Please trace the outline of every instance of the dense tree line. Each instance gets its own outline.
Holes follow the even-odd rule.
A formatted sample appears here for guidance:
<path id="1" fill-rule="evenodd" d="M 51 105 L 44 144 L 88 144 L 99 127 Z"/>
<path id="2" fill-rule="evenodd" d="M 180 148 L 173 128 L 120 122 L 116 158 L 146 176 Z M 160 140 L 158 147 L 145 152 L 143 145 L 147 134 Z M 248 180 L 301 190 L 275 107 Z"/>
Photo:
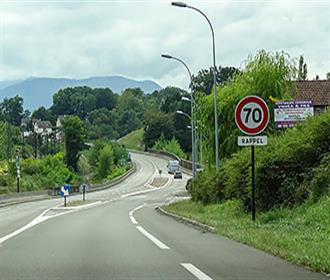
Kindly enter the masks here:
<path id="1" fill-rule="evenodd" d="M 19 96 L 4 99 L 0 104 L 0 121 L 15 127 L 19 127 L 23 130 L 32 130 L 32 119 L 39 119 L 43 121 L 50 121 L 54 127 L 59 116 L 76 116 L 83 122 L 84 130 L 84 140 L 91 141 L 100 139 L 109 140 L 115 140 L 137 129 L 144 128 L 144 140 L 145 148 L 151 148 L 163 134 L 164 140 L 177 139 L 182 149 L 189 154 L 191 150 L 191 139 L 190 120 L 185 116 L 176 114 L 177 109 L 191 115 L 189 101 L 182 100 L 182 97 L 191 97 L 187 91 L 174 87 L 168 87 L 150 94 L 146 94 L 139 88 L 127 89 L 120 94 L 116 94 L 109 88 L 92 88 L 84 86 L 62 88 L 53 95 L 53 104 L 50 108 L 40 107 L 33 112 L 25 111 L 23 106 L 24 100 Z M 211 70 L 203 69 L 194 77 L 191 86 L 193 92 L 201 92 L 205 95 L 209 95 L 213 85 L 213 76 Z M 217 74 L 217 80 L 222 83 L 228 80 L 238 71 L 232 67 L 219 67 Z M 40 135 L 28 136 L 25 140 L 29 145 L 27 152 L 38 143 L 43 143 Z M 54 148 L 47 140 L 47 145 L 38 147 L 39 151 L 47 153 Z M 77 169 L 76 163 L 68 154 L 66 160 L 73 169 Z M 22 126 L 22 119 L 31 117 L 29 122 Z M 20 141 L 5 141 L 15 143 Z"/>

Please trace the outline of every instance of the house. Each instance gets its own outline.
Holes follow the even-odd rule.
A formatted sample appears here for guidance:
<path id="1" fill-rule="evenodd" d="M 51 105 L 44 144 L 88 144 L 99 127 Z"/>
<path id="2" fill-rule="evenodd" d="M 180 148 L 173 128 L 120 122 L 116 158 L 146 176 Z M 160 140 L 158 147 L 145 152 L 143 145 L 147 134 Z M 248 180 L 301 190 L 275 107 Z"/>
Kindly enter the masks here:
<path id="1" fill-rule="evenodd" d="M 59 115 L 56 122 L 56 127 L 59 128 L 62 126 L 62 121 L 65 116 L 66 115 Z"/>
<path id="2" fill-rule="evenodd" d="M 296 81 L 296 85 L 295 100 L 300 101 L 312 101 L 314 108 L 314 114 L 318 114 L 321 112 L 330 108 L 330 80 L 307 80 L 303 81 Z"/>
<path id="3" fill-rule="evenodd" d="M 56 135 L 56 139 L 59 141 L 63 141 L 64 137 L 63 132 L 61 130 L 62 125 L 62 121 L 65 116 L 66 115 L 59 115 L 56 122 L 56 128 L 57 132 Z"/>
<path id="4" fill-rule="evenodd" d="M 52 133 L 52 126 L 50 122 L 49 121 L 33 120 L 33 131 L 38 134 L 49 135 Z"/>

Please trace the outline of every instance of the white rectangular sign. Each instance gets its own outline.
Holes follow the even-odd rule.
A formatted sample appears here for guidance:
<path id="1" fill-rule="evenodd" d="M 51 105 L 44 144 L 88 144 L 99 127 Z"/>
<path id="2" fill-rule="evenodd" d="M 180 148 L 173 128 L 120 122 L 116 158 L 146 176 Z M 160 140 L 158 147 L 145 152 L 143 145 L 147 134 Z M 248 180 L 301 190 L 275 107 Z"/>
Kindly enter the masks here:
<path id="1" fill-rule="evenodd" d="M 238 146 L 253 146 L 251 145 L 258 146 L 267 145 L 268 136 L 238 136 Z"/>
<path id="2" fill-rule="evenodd" d="M 275 128 L 282 128 L 293 127 L 297 123 L 306 120 L 309 116 L 313 116 L 314 114 L 313 104 L 312 101 L 290 101 L 286 102 L 276 102 L 274 108 L 274 112 Z"/>

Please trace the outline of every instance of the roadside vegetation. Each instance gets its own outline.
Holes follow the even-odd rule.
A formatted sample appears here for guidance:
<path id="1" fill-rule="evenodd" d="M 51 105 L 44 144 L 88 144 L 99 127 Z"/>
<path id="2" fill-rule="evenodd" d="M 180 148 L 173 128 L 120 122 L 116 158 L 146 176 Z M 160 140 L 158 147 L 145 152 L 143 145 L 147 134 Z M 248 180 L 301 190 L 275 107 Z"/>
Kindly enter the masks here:
<path id="1" fill-rule="evenodd" d="M 73 207 L 86 205 L 91 204 L 97 202 L 97 200 L 91 200 L 85 199 L 87 200 L 78 200 L 68 201 L 66 204 L 67 207 Z"/>
<path id="2" fill-rule="evenodd" d="M 91 182 L 100 182 L 104 180 L 110 180 L 114 178 L 124 174 L 131 166 L 128 159 L 128 152 L 124 146 L 116 142 L 112 142 L 101 140 L 97 140 L 99 141 L 95 141 L 92 148 L 84 152 L 84 156 L 87 158 L 88 162 L 91 167 L 92 172 Z"/>
<path id="3" fill-rule="evenodd" d="M 135 130 L 131 132 L 119 139 L 118 140 L 117 142 L 123 145 L 128 149 L 142 151 L 144 150 L 143 137 L 144 131 L 141 127 L 141 129 Z"/>
<path id="4" fill-rule="evenodd" d="M 330 189 L 330 110 L 311 118 L 304 123 L 292 129 L 287 130 L 278 135 L 272 135 L 269 139 L 267 146 L 255 147 L 255 174 L 257 189 L 257 208 L 264 211 L 279 207 L 293 207 L 303 203 L 307 198 L 316 201 L 323 195 L 327 194 Z M 251 157 L 249 148 L 243 148 L 228 159 L 223 161 L 218 173 L 212 167 L 200 174 L 192 186 L 191 181 L 188 187 L 193 200 L 205 203 L 212 203 L 235 199 L 239 199 L 248 211 L 251 204 Z"/>
<path id="5" fill-rule="evenodd" d="M 165 140 L 164 136 L 162 134 L 161 137 L 157 140 L 152 148 L 156 150 L 164 151 L 169 152 L 178 156 L 179 158 L 184 159 L 186 156 L 184 152 L 182 150 L 179 143 L 178 142 L 174 137 L 170 140 Z"/>
<path id="6" fill-rule="evenodd" d="M 251 221 L 251 215 L 245 211 L 244 207 L 241 201 L 235 200 L 229 200 L 220 204 L 209 204 L 205 205 L 199 202 L 189 201 L 183 201 L 164 207 L 165 210 L 211 226 L 215 228 L 215 232 L 247 245 L 266 251 L 283 258 L 291 262 L 311 268 L 313 270 L 320 272 L 330 273 L 330 196 L 323 196 L 320 200 L 315 203 L 310 200 L 295 208 L 280 208 L 261 213 L 257 213 L 257 219 L 255 223 Z"/>
<path id="7" fill-rule="evenodd" d="M 216 232 L 241 242 L 272 253 L 295 263 L 307 266 L 317 271 L 330 272 L 330 191 L 330 110 L 326 111 L 317 116 L 312 117 L 291 129 L 276 130 L 272 121 L 263 134 L 269 137 L 267 146 L 255 146 L 255 165 L 257 220 L 254 224 L 251 220 L 251 152 L 249 147 L 237 147 L 237 136 L 241 134 L 235 124 L 234 115 L 235 107 L 240 99 L 248 95 L 256 95 L 262 97 L 268 104 L 271 114 L 270 119 L 274 120 L 272 99 L 291 100 L 294 89 L 294 80 L 301 71 L 296 70 L 294 61 L 283 53 L 268 53 L 262 50 L 257 55 L 248 57 L 245 69 L 237 73 L 219 90 L 219 137 L 221 157 L 221 165 L 217 171 L 214 165 L 214 122 L 213 99 L 212 95 L 197 94 L 197 117 L 204 139 L 202 152 L 208 161 L 203 172 L 199 173 L 193 184 L 191 179 L 186 186 L 191 196 L 191 201 L 181 202 L 165 207 L 166 210 L 215 227 Z"/>

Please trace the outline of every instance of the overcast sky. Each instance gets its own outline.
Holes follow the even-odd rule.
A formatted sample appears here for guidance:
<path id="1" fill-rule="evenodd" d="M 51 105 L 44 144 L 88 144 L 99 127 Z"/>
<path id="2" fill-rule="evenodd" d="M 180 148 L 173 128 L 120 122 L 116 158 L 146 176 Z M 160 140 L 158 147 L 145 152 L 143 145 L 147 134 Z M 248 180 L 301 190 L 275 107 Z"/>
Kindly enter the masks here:
<path id="1" fill-rule="evenodd" d="M 177 62 L 160 58 L 160 53 L 168 53 L 178 57 L 185 61 L 193 73 L 197 73 L 199 69 L 211 67 L 212 61 L 212 45 L 210 29 L 205 19 L 194 10 L 170 6 L 170 1 L 54 1 L 12 1 L 0 0 L 0 80 L 22 79 L 32 76 L 82 78 L 103 75 L 121 75 L 137 79 L 152 79 L 162 86 L 173 85 L 188 88 L 188 77 L 184 67 Z M 322 80 L 330 69 L 330 0 L 318 1 L 246 1 L 189 1 L 185 3 L 197 7 L 207 14 L 214 27 L 216 40 L 216 65 L 241 67 L 249 54 L 254 54 L 257 50 L 264 49 L 268 51 L 284 51 L 295 57 L 303 54 L 308 66 L 308 76 L 311 80 L 317 73 Z"/>

